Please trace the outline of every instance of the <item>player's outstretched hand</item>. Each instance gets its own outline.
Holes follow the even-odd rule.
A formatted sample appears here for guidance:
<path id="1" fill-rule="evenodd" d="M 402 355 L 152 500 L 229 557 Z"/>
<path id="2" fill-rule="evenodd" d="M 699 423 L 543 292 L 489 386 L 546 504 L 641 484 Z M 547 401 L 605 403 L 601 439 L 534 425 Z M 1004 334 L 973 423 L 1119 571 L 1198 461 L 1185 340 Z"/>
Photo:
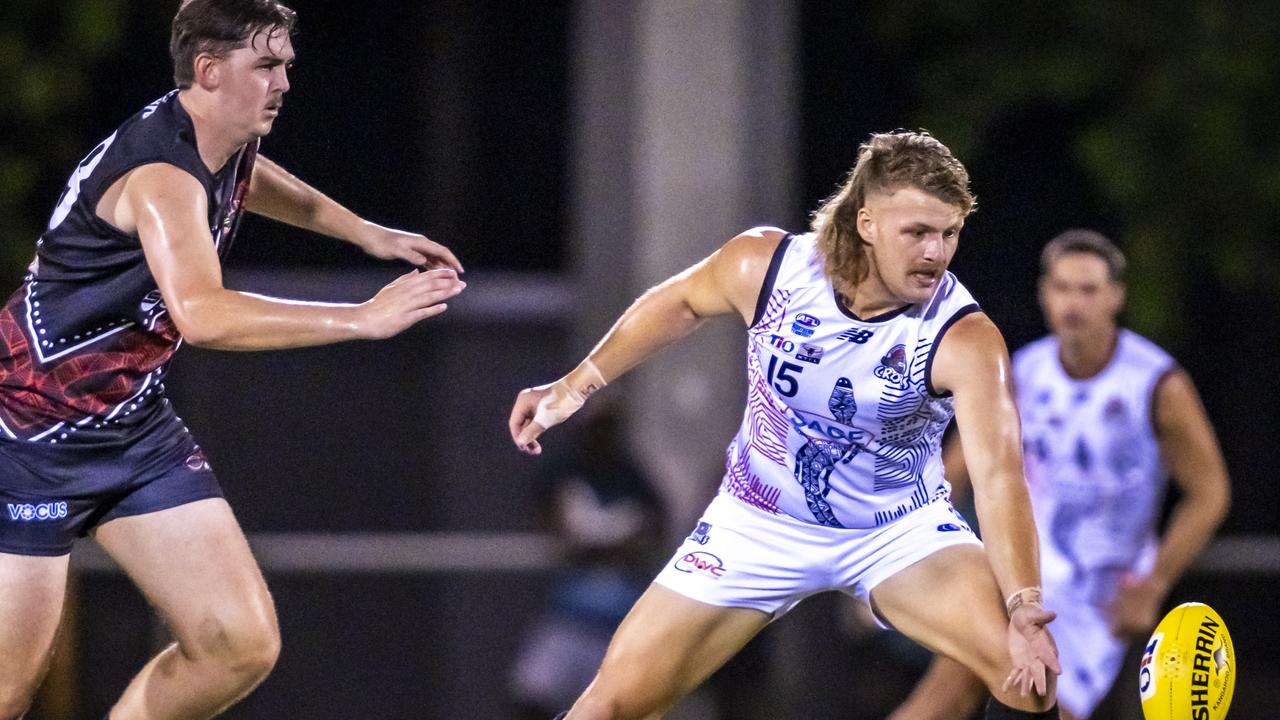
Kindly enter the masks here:
<path id="1" fill-rule="evenodd" d="M 384 287 L 371 299 L 358 306 L 359 313 L 358 320 L 361 336 L 370 339 L 384 339 L 394 336 L 416 323 L 444 312 L 447 308 L 446 300 L 458 294 L 466 287 L 466 283 L 458 279 L 456 271 L 446 268 L 423 272 L 415 270 L 400 276 Z"/>
<path id="2" fill-rule="evenodd" d="M 1012 661 L 1012 671 L 1002 687 L 1006 692 L 1015 687 L 1023 697 L 1033 691 L 1042 696 L 1048 692 L 1048 671 L 1059 675 L 1061 671 L 1055 642 L 1047 626 L 1057 615 L 1036 604 L 1021 604 L 1013 611 L 1008 630 L 1008 645 Z"/>
<path id="3" fill-rule="evenodd" d="M 518 394 L 509 419 L 509 430 L 514 443 L 520 451 L 530 455 L 539 455 L 542 451 L 537 439 L 547 428 L 534 420 L 544 400 L 551 397 L 553 384 L 524 389 Z"/>
<path id="4" fill-rule="evenodd" d="M 536 439 L 548 429 L 563 422 L 580 409 L 588 398 L 608 383 L 599 369 L 591 359 L 586 359 L 567 375 L 551 384 L 525 389 L 518 394 L 509 420 L 509 428 L 513 440 L 521 451 L 531 455 L 539 455 L 542 449 Z"/>
<path id="5" fill-rule="evenodd" d="M 448 248 L 427 238 L 423 235 L 401 231 L 366 222 L 356 243 L 370 255 L 381 259 L 392 260 L 402 260 L 416 266 L 429 269 L 448 268 L 460 274 L 465 271 L 458 260 Z"/>

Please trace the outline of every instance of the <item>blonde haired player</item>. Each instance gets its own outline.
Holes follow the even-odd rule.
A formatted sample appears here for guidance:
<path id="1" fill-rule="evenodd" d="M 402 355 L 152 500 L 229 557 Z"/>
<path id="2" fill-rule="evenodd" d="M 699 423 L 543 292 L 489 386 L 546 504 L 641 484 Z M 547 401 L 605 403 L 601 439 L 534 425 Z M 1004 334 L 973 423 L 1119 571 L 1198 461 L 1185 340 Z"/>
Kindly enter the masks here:
<path id="1" fill-rule="evenodd" d="M 1152 631 L 1167 593 L 1223 521 L 1229 502 L 1229 479 L 1215 436 L 1189 376 L 1161 348 L 1116 324 L 1124 299 L 1125 257 L 1105 236 L 1088 230 L 1069 230 L 1051 240 L 1043 250 L 1040 301 L 1052 333 L 1014 354 L 1014 377 L 1024 430 L 1027 476 L 1041 540 L 1048 604 L 1059 613 L 1056 636 L 1064 669 L 1057 688 L 1064 718 L 1088 719 L 1115 681 L 1130 641 Z M 914 693 L 890 720 L 953 720 L 975 710 L 985 691 L 979 679 L 952 661 L 938 658 Z M 1162 538 L 1155 532 L 1168 472 L 1182 493 Z M 949 477 L 963 479 L 963 458 L 947 453 Z"/>
<path id="2" fill-rule="evenodd" d="M 650 290 L 628 309 L 586 359 L 560 381 L 520 392 L 510 418 L 511 437 L 522 451 L 537 455 L 541 433 L 568 418 L 599 389 L 713 316 L 738 314 L 748 325 L 748 401 L 741 430 L 730 446 L 724 483 L 698 525 L 618 628 L 597 676 L 568 713 L 571 720 L 659 717 L 775 619 L 812 593 L 835 589 L 861 597 L 888 623 L 936 651 L 955 657 L 982 677 L 994 696 L 988 718 L 1056 718 L 1053 675 L 1059 668 L 1047 623 L 1055 617 L 1041 606 L 1035 529 L 1022 472 L 1021 442 L 1004 341 L 948 268 L 966 217 L 974 207 L 966 170 L 943 144 L 925 133 L 899 132 L 870 136 L 843 188 L 817 211 L 811 233 L 796 237 L 769 227 L 745 232 L 693 267 Z M 983 547 L 951 507 L 939 457 L 940 434 L 955 414 L 975 473 L 987 548 Z"/>

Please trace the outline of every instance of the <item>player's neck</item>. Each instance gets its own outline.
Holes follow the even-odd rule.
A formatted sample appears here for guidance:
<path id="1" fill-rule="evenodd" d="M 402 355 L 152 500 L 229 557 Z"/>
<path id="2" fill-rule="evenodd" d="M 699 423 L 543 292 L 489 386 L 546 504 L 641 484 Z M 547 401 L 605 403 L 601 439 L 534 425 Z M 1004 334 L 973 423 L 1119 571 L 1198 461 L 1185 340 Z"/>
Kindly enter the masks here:
<path id="1" fill-rule="evenodd" d="M 215 173 L 223 168 L 231 157 L 243 147 L 248 140 L 218 120 L 218 114 L 210 97 L 194 87 L 179 92 L 178 100 L 191 119 L 195 132 L 197 149 L 202 161 L 210 171 Z"/>
<path id="2" fill-rule="evenodd" d="M 875 266 L 871 265 L 865 278 L 845 291 L 841 289 L 839 296 L 845 307 L 857 317 L 865 319 L 874 318 L 896 310 L 910 304 L 893 294 L 879 276 Z"/>
<path id="3" fill-rule="evenodd" d="M 1103 371 L 1112 359 L 1118 342 L 1118 327 L 1112 326 L 1106 330 L 1092 334 L 1071 336 L 1059 335 L 1059 360 L 1066 374 L 1075 379 L 1088 379 Z"/>

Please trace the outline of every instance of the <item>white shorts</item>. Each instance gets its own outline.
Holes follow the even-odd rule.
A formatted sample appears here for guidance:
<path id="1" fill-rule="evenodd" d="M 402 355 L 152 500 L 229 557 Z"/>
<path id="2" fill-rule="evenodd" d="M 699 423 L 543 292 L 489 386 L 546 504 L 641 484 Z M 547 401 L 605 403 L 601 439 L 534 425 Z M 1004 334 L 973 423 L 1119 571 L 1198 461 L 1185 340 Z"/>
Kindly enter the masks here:
<path id="1" fill-rule="evenodd" d="M 718 606 L 753 608 L 778 618 L 807 596 L 829 590 L 839 590 L 868 602 L 872 589 L 884 580 L 933 553 L 950 546 L 981 543 L 947 500 L 939 500 L 913 511 L 884 526 L 866 529 L 830 528 L 759 510 L 723 493 L 712 500 L 695 529 L 654 581 L 694 600 Z"/>
<path id="2" fill-rule="evenodd" d="M 1049 626 L 1057 644 L 1062 673 L 1058 678 L 1057 695 L 1060 705 L 1076 717 L 1089 717 L 1110 690 L 1120 671 L 1128 649 L 1128 639 L 1113 637 L 1108 620 L 1103 610 L 1083 602 L 1072 602 L 1064 595 L 1053 593 L 1053 588 L 1046 586 L 1046 605 L 1059 615 Z"/>

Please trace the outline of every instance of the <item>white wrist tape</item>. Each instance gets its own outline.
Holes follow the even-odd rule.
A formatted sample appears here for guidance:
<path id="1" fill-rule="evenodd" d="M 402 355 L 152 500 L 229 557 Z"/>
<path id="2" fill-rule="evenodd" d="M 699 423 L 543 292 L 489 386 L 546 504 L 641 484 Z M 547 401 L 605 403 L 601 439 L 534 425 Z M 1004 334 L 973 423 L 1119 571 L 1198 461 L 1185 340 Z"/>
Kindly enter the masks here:
<path id="1" fill-rule="evenodd" d="M 549 387 L 549 392 L 539 401 L 532 421 L 545 429 L 558 425 L 580 409 L 589 397 L 607 384 L 599 370 L 591 360 L 585 360 L 576 371 L 557 381 Z"/>
<path id="2" fill-rule="evenodd" d="M 1037 586 L 1031 586 L 1017 591 L 1009 596 L 1006 600 L 1006 614 L 1011 616 L 1017 608 L 1023 605 L 1030 605 L 1043 606 L 1043 598 L 1042 589 Z"/>

